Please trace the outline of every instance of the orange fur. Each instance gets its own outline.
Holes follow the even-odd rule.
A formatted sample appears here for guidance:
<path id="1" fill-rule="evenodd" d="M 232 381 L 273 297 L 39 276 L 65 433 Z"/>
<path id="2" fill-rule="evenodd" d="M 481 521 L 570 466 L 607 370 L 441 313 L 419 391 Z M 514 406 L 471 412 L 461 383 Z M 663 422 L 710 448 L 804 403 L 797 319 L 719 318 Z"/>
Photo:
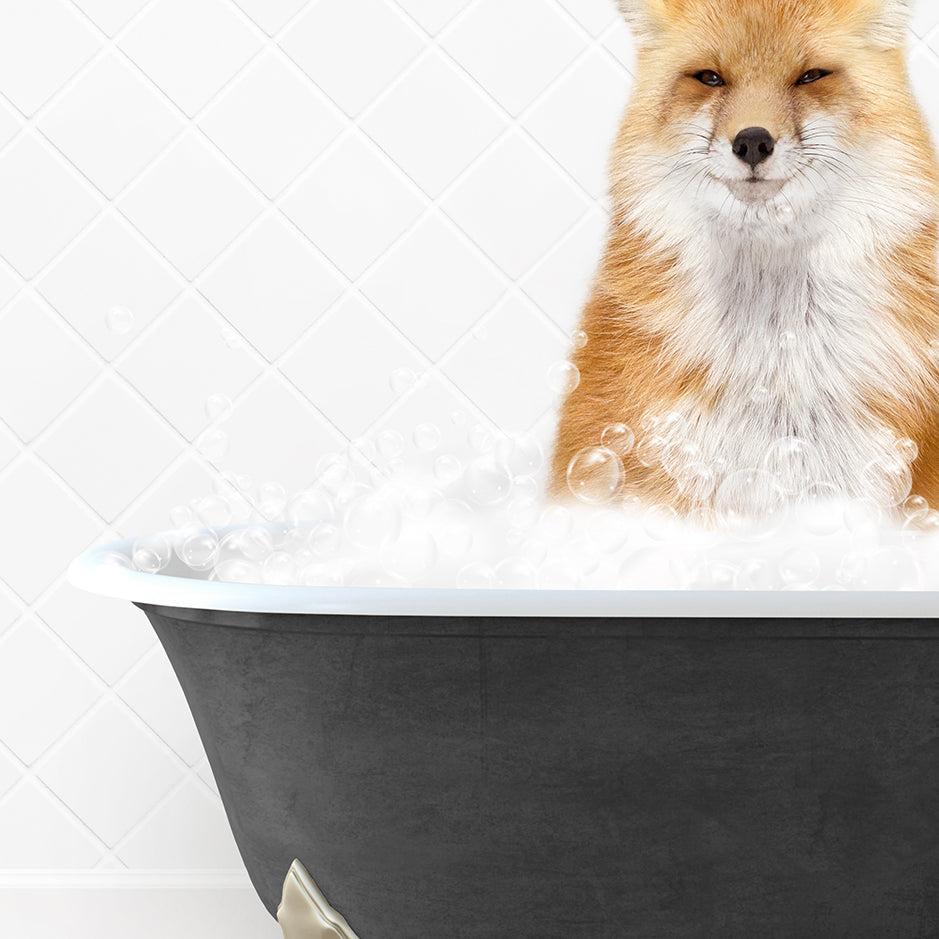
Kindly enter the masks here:
<path id="1" fill-rule="evenodd" d="M 626 422 L 641 439 L 643 415 L 668 413 L 681 401 L 707 414 L 722 397 L 737 394 L 732 382 L 715 380 L 707 365 L 676 353 L 670 340 L 679 323 L 694 313 L 695 292 L 679 261 L 680 246 L 655 237 L 655 218 L 640 223 L 631 212 L 646 184 L 637 166 L 675 148 L 676 129 L 704 111 L 713 129 L 712 140 L 733 139 L 743 127 L 767 127 L 775 138 L 799 138 L 806 121 L 819 113 L 845 126 L 845 146 L 860 148 L 887 140 L 903 150 L 909 174 L 922 198 L 925 219 L 910 237 L 885 246 L 869 259 L 884 284 L 885 308 L 877 312 L 910 341 L 923 376 L 913 390 L 860 389 L 871 418 L 916 441 L 921 451 L 914 465 L 914 492 L 939 507 L 939 375 L 928 350 L 939 336 L 939 284 L 937 280 L 938 232 L 934 207 L 939 201 L 939 172 L 929 136 L 911 94 L 902 49 L 884 41 L 884 0 L 643 0 L 636 89 L 614 147 L 611 166 L 613 214 L 607 247 L 580 328 L 589 336 L 587 346 L 573 355 L 582 380 L 562 406 L 552 466 L 550 490 L 559 499 L 567 494 L 566 473 L 571 460 L 581 449 L 599 446 L 606 425 Z M 633 453 L 626 461 L 626 491 L 685 510 L 689 507 L 666 472 L 643 467 Z M 794 82 L 812 67 L 833 72 L 822 82 L 799 86 Z M 726 87 L 707 87 L 693 76 L 706 68 L 725 78 Z"/>

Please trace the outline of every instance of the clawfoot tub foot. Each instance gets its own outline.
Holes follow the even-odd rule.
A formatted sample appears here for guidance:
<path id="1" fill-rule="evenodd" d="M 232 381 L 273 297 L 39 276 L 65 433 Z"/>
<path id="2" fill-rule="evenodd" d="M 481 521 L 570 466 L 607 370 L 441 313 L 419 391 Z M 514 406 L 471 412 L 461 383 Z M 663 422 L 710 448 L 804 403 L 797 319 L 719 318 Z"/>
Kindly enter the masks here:
<path id="1" fill-rule="evenodd" d="M 282 900 L 277 909 L 277 918 L 286 939 L 358 939 L 342 915 L 333 909 L 300 861 L 294 860 L 289 870 L 283 886 Z"/>

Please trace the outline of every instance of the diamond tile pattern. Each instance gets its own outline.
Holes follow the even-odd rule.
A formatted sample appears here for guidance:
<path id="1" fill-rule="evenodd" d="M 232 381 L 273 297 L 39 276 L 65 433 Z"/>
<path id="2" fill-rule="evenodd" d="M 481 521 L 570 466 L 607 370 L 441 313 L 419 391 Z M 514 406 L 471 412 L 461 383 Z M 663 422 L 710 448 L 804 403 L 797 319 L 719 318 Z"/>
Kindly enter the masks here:
<path id="1" fill-rule="evenodd" d="M 12 0 L 0 5 L 0 633 L 0 869 L 242 869 L 207 764 L 165 658 L 143 617 L 128 604 L 79 594 L 63 581 L 68 561 L 91 542 L 169 525 L 169 510 L 211 490 L 216 470 L 188 445 L 206 425 L 205 398 L 221 392 L 235 401 L 218 467 L 297 487 L 308 481 L 319 455 L 370 429 L 436 422 L 457 445 L 476 421 L 551 437 L 552 417 L 542 372 L 565 350 L 598 257 L 607 223 L 605 165 L 631 79 L 635 47 L 611 0 Z M 934 0 L 919 0 L 911 34 L 911 73 L 933 127 L 939 130 L 939 8 Z M 389 375 L 402 366 L 425 376 L 403 400 L 393 394 Z"/>

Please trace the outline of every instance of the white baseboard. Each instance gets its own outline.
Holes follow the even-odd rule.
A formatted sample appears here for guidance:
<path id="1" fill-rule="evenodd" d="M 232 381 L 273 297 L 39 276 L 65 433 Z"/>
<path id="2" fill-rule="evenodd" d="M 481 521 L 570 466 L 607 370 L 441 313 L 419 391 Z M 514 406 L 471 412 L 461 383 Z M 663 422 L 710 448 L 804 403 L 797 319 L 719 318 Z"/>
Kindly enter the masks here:
<path id="1" fill-rule="evenodd" d="M 206 939 L 283 939 L 280 927 L 262 905 L 245 875 L 236 873 L 91 871 L 78 873 L 30 872 L 0 873 L 0 936 L 18 939 Z"/>

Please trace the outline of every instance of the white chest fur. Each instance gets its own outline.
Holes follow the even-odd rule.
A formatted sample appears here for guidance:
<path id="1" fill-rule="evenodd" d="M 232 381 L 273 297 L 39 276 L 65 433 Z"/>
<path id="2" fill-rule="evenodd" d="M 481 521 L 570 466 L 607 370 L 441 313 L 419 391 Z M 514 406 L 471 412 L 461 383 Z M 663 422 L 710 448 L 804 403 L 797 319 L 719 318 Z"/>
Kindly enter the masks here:
<path id="1" fill-rule="evenodd" d="M 743 469 L 762 468 L 775 441 L 796 437 L 812 446 L 817 476 L 851 495 L 864 495 L 864 467 L 886 454 L 880 425 L 866 403 L 879 393 L 902 396 L 915 384 L 916 361 L 907 339 L 890 320 L 886 285 L 864 245 L 838 233 L 810 244 L 749 243 L 735 238 L 687 246 L 683 271 L 696 302 L 671 325 L 671 351 L 706 369 L 711 399 L 706 406 L 689 398 L 677 408 L 686 421 L 686 439 L 702 452 L 705 464 L 718 467 L 721 478 Z M 797 477 L 803 475 L 803 465 L 790 468 Z"/>

